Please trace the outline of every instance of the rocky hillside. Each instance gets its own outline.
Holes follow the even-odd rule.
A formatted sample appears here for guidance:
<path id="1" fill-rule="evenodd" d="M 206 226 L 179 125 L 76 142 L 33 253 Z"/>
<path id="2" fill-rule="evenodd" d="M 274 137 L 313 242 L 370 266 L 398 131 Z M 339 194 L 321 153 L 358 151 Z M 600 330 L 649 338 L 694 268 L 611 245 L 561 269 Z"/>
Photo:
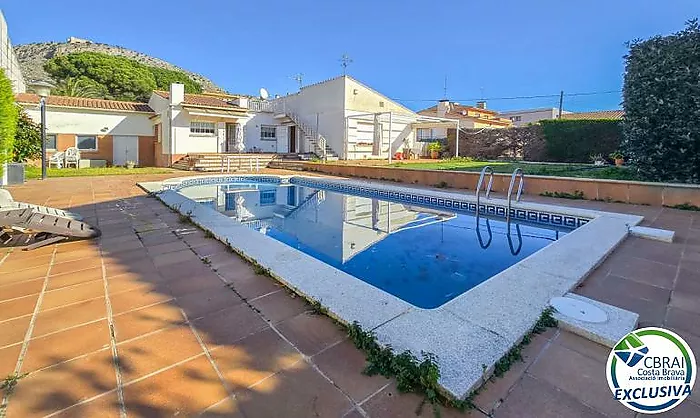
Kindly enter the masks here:
<path id="1" fill-rule="evenodd" d="M 51 78 L 44 70 L 44 64 L 47 60 L 57 56 L 80 52 L 95 52 L 126 57 L 137 61 L 142 64 L 172 70 L 177 70 L 185 73 L 196 82 L 202 86 L 203 91 L 214 92 L 223 92 L 224 90 L 205 77 L 178 67 L 163 60 L 138 52 L 117 46 L 92 42 L 87 40 L 71 38 L 67 42 L 61 43 L 53 42 L 18 45 L 14 47 L 25 80 L 50 80 Z"/>

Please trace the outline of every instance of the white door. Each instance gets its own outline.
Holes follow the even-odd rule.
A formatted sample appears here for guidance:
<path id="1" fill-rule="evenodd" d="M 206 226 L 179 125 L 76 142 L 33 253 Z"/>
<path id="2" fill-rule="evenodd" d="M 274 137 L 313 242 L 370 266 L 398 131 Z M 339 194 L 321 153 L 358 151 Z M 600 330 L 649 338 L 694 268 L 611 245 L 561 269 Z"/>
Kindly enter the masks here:
<path id="1" fill-rule="evenodd" d="M 127 161 L 132 161 L 136 164 L 138 164 L 138 136 L 113 136 L 113 165 L 118 166 L 122 166 L 126 165 Z"/>

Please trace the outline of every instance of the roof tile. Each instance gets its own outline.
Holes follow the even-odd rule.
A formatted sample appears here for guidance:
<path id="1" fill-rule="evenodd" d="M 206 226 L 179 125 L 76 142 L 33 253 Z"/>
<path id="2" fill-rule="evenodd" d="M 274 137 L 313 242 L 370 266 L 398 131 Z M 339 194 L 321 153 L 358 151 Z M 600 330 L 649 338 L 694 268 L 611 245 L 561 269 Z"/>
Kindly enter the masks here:
<path id="1" fill-rule="evenodd" d="M 193 94 L 186 93 L 183 104 L 185 105 L 198 106 L 231 110 L 245 110 L 237 105 L 232 104 L 228 102 L 237 96 L 217 95 Z M 166 99 L 169 99 L 169 92 L 163 91 L 154 91 L 154 93 Z"/>
<path id="2" fill-rule="evenodd" d="M 568 120 L 599 120 L 603 119 L 614 120 L 621 120 L 624 116 L 624 110 L 607 110 L 603 111 L 581 112 L 574 113 L 562 114 L 561 119 Z"/>
<path id="3" fill-rule="evenodd" d="M 146 103 L 119 101 L 78 97 L 60 96 L 47 96 L 47 105 L 52 106 L 98 109 L 154 113 L 153 109 Z M 37 94 L 21 93 L 15 96 L 17 103 L 39 104 L 40 98 Z"/>

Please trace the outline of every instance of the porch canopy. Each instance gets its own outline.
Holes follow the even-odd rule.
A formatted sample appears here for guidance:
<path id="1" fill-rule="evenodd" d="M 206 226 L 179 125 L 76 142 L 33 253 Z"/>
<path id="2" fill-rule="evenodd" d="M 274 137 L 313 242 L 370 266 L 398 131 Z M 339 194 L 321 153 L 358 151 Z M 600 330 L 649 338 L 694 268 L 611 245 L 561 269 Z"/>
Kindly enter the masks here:
<path id="1" fill-rule="evenodd" d="M 390 163 L 393 157 L 393 150 L 398 149 L 399 143 L 404 139 L 400 135 L 395 138 L 391 138 L 394 124 L 410 127 L 411 132 L 416 132 L 417 129 L 428 129 L 441 128 L 448 129 L 453 128 L 456 130 L 455 155 L 459 155 L 459 141 L 460 121 L 456 119 L 443 118 L 416 114 L 410 114 L 387 111 L 388 112 L 360 113 L 346 116 L 346 128 L 348 120 L 361 120 L 367 122 L 375 121 L 388 122 L 388 130 L 390 134 L 389 140 L 388 157 Z"/>

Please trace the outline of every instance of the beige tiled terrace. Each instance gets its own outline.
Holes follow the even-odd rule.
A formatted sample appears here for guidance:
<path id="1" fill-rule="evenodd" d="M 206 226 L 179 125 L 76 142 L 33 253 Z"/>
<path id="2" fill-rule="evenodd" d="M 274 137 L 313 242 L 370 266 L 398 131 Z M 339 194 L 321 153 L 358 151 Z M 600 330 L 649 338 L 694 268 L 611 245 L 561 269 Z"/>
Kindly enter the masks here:
<path id="1" fill-rule="evenodd" d="M 0 378 L 14 373 L 25 374 L 7 403 L 7 417 L 61 416 L 90 417 L 128 416 L 133 417 L 190 416 L 229 417 L 413 417 L 422 399 L 414 395 L 400 395 L 390 379 L 363 376 L 364 357 L 328 318 L 312 314 L 308 305 L 254 270 L 217 241 L 206 238 L 202 232 L 179 221 L 179 217 L 135 186 L 136 181 L 156 180 L 167 176 L 117 176 L 34 181 L 11 190 L 16 199 L 74 210 L 103 231 L 101 239 L 59 244 L 29 252 L 4 250 L 0 254 Z M 642 325 L 660 325 L 678 331 L 700 355 L 700 214 L 667 209 L 592 202 L 556 201 L 560 203 L 645 214 L 645 224 L 677 230 L 677 242 L 669 244 L 630 238 L 577 290 L 581 294 L 640 313 Z M 613 400 L 603 375 L 608 349 L 555 328 L 535 338 L 527 348 L 525 362 L 517 363 L 503 378 L 492 381 L 476 398 L 477 409 L 464 414 L 451 410 L 444 411 L 442 417 L 631 417 L 635 415 Z M 700 416 L 698 391 L 692 398 L 667 416 L 685 417 Z M 427 406 L 421 416 L 433 416 Z"/>

